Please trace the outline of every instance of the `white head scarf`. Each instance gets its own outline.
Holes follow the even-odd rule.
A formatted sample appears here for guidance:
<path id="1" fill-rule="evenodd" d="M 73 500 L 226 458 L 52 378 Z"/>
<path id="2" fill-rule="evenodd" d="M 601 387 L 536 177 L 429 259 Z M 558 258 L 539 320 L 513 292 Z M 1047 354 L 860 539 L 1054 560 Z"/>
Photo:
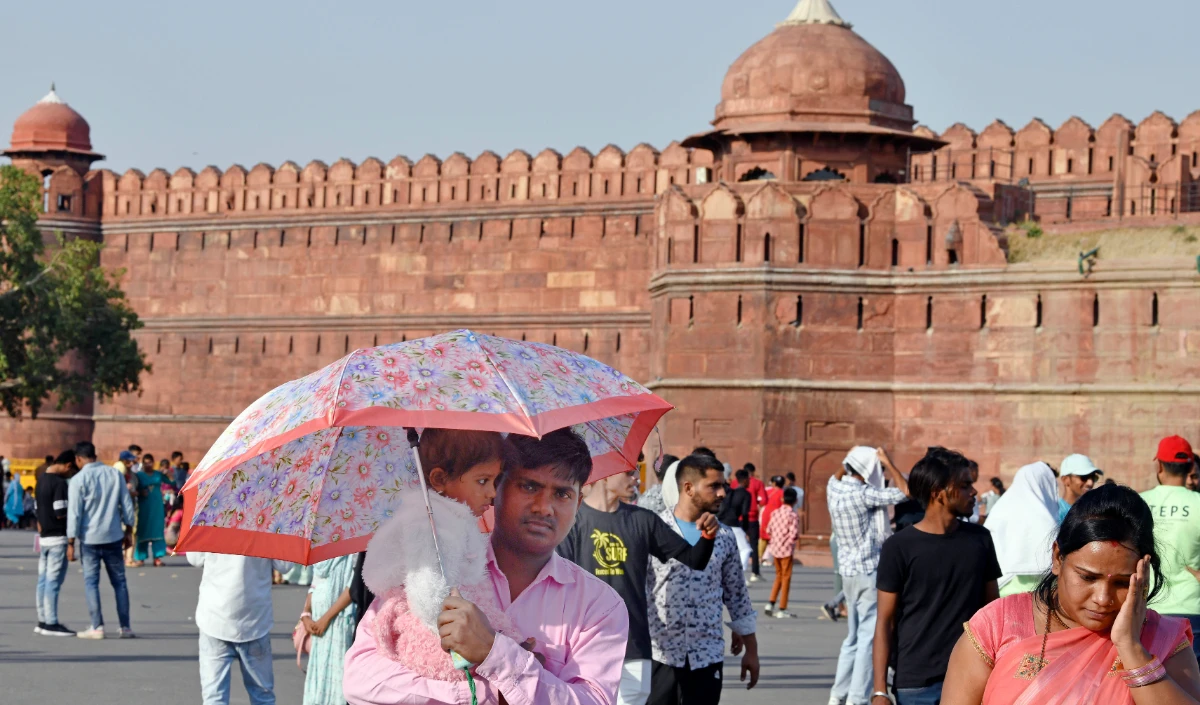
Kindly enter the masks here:
<path id="1" fill-rule="evenodd" d="M 1002 587 L 1018 575 L 1044 575 L 1051 567 L 1052 546 L 1058 530 L 1058 490 L 1054 472 L 1045 462 L 1038 462 L 1021 468 L 1015 476 L 1011 486 L 992 507 L 984 526 L 991 532 L 1002 575 L 998 584 Z"/>
<path id="2" fill-rule="evenodd" d="M 662 499 L 668 511 L 673 512 L 679 501 L 679 491 L 676 476 L 680 461 L 676 459 L 668 468 L 662 479 Z"/>
<path id="3" fill-rule="evenodd" d="M 843 461 L 843 465 L 864 478 L 868 486 L 878 489 L 884 489 L 884 477 L 882 465 L 875 448 L 864 446 L 853 447 Z M 885 538 L 891 535 L 891 529 L 888 511 L 879 511 L 873 513 L 874 528 L 878 535 Z"/>

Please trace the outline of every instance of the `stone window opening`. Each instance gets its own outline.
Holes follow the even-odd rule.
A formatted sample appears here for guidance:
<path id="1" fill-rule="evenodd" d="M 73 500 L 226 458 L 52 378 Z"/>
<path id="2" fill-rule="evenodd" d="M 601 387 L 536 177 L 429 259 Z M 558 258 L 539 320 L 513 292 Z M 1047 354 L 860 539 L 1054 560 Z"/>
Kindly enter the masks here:
<path id="1" fill-rule="evenodd" d="M 932 265 L 933 261 L 933 224 L 927 224 L 926 237 L 926 243 L 927 265 Z"/>
<path id="2" fill-rule="evenodd" d="M 213 354 L 214 346 L 213 338 L 209 336 L 208 341 L 208 353 L 209 355 Z"/>
<path id="3" fill-rule="evenodd" d="M 279 246 L 280 248 L 284 247 L 285 243 L 285 239 L 286 231 L 281 228 L 279 235 Z"/>
<path id="4" fill-rule="evenodd" d="M 860 222 L 858 237 L 858 267 L 863 267 L 866 263 L 866 226 L 865 222 Z"/>
<path id="5" fill-rule="evenodd" d="M 261 354 L 265 355 L 267 350 L 267 340 L 265 336 L 263 336 L 261 344 Z"/>
<path id="6" fill-rule="evenodd" d="M 1034 171 L 1034 158 L 1030 157 L 1028 160 L 1027 175 L 1033 175 Z"/>
<path id="7" fill-rule="evenodd" d="M 1193 151 L 1191 158 L 1191 164 L 1193 168 L 1196 168 L 1200 163 L 1198 160 L 1200 160 L 1200 151 Z"/>
<path id="8" fill-rule="evenodd" d="M 900 244 L 898 239 L 893 238 L 891 242 L 891 266 L 895 267 L 899 266 L 900 256 Z"/>
<path id="9" fill-rule="evenodd" d="M 1036 299 L 1035 314 L 1035 328 L 1041 330 L 1043 323 L 1043 303 L 1041 295 L 1039 294 Z"/>
<path id="10" fill-rule="evenodd" d="M 1108 196 L 1106 200 L 1106 209 L 1105 216 L 1112 216 L 1112 197 Z"/>
<path id="11" fill-rule="evenodd" d="M 583 340 L 583 351 L 584 353 L 588 352 L 589 348 L 589 334 L 585 332 Z"/>
<path id="12" fill-rule="evenodd" d="M 1088 150 L 1087 161 L 1087 174 L 1093 174 L 1094 152 L 1094 148 L 1089 146 Z"/>
<path id="13" fill-rule="evenodd" d="M 742 262 L 743 246 L 743 226 L 739 223 L 736 227 L 735 252 L 735 262 Z"/>
<path id="14" fill-rule="evenodd" d="M 184 213 L 184 199 L 180 198 L 177 201 L 177 206 L 176 213 Z"/>
<path id="15" fill-rule="evenodd" d="M 448 226 L 448 243 L 452 243 L 454 236 L 454 224 L 452 221 Z"/>
<path id="16" fill-rule="evenodd" d="M 699 263 L 700 232 L 700 227 L 698 224 L 693 227 L 693 263 Z M 740 225 L 739 227 L 739 234 L 740 232 Z"/>
<path id="17" fill-rule="evenodd" d="M 739 328 L 742 324 L 743 316 L 743 299 L 740 294 L 737 299 L 736 324 Z"/>
<path id="18" fill-rule="evenodd" d="M 616 334 L 615 345 L 615 352 L 620 352 L 621 348 L 621 333 L 619 330 Z"/>
<path id="19" fill-rule="evenodd" d="M 1072 217 L 1073 209 L 1073 197 L 1069 194 L 1068 194 L 1065 201 L 1065 216 L 1069 221 Z"/>
<path id="20" fill-rule="evenodd" d="M 987 295 L 983 294 L 981 297 L 980 312 L 980 329 L 982 330 L 987 328 Z"/>
<path id="21" fill-rule="evenodd" d="M 938 161 L 936 153 L 931 156 L 931 181 L 937 181 L 938 177 L 937 161 Z"/>
<path id="22" fill-rule="evenodd" d="M 456 200 L 456 186 L 451 185 L 450 190 L 450 197 L 452 201 Z M 369 191 L 368 193 L 368 205 L 369 203 Z"/>
<path id="23" fill-rule="evenodd" d="M 571 217 L 570 224 L 569 235 L 570 239 L 574 239 L 575 231 L 576 219 Z"/>
<path id="24" fill-rule="evenodd" d="M 1073 159 L 1068 157 L 1066 165 L 1066 172 L 1069 174 L 1073 173 Z"/>
<path id="25" fill-rule="evenodd" d="M 42 188 L 43 196 L 42 211 L 47 213 L 50 212 L 50 199 L 51 181 L 52 171 L 43 171 Z"/>
<path id="26" fill-rule="evenodd" d="M 1054 153 L 1053 149 L 1049 149 L 1047 153 L 1048 160 L 1047 169 L 1047 176 L 1054 176 Z"/>
<path id="27" fill-rule="evenodd" d="M 294 350 L 294 337 L 289 335 L 288 353 L 289 355 L 293 354 Z"/>
<path id="28" fill-rule="evenodd" d="M 668 238 L 667 242 L 666 253 L 666 264 L 672 264 L 673 250 L 673 239 Z"/>
<path id="29" fill-rule="evenodd" d="M 1098 327 L 1100 322 L 1100 304 L 1098 294 L 1094 294 L 1093 301 L 1093 319 L 1092 323 L 1093 327 Z"/>
<path id="30" fill-rule="evenodd" d="M 1109 155 L 1108 160 L 1108 171 L 1111 172 L 1114 170 L 1114 157 Z"/>
<path id="31" fill-rule="evenodd" d="M 1171 156 L 1175 156 L 1177 153 L 1177 145 L 1172 143 L 1171 148 Z"/>
<path id="32" fill-rule="evenodd" d="M 578 182 L 576 181 L 572 183 L 572 196 L 578 196 Z"/>
<path id="33" fill-rule="evenodd" d="M 510 198 L 516 198 L 516 185 L 514 182 L 510 187 Z"/>
<path id="34" fill-rule="evenodd" d="M 933 327 L 933 296 L 927 297 L 925 314 L 926 322 L 926 331 L 932 331 Z"/>
<path id="35" fill-rule="evenodd" d="M 1130 200 L 1130 216 L 1136 215 L 1137 207 L 1136 200 Z"/>
<path id="36" fill-rule="evenodd" d="M 206 236 L 206 232 L 200 232 L 200 242 L 202 251 L 206 249 L 206 242 L 207 238 Z M 128 249 L 128 240 L 127 238 L 126 247 L 126 252 Z"/>
<path id="37" fill-rule="evenodd" d="M 771 261 L 771 235 L 768 231 L 764 236 L 763 255 L 763 262 L 769 264 Z"/>
<path id="38" fill-rule="evenodd" d="M 182 353 L 186 355 L 187 349 L 187 338 L 185 337 L 182 342 Z"/>
<path id="39" fill-rule="evenodd" d="M 795 306 L 795 318 L 791 323 L 792 326 L 798 328 L 802 327 L 803 323 L 803 299 L 802 295 L 797 295 Z"/>
<path id="40" fill-rule="evenodd" d="M 152 252 L 154 249 L 154 234 L 149 232 L 148 243 L 148 251 Z"/>
<path id="41" fill-rule="evenodd" d="M 863 297 L 858 297 L 857 302 L 857 319 L 856 328 L 859 332 L 863 330 L 864 318 L 864 301 Z"/>
<path id="42" fill-rule="evenodd" d="M 424 237 L 425 235 L 425 231 L 426 227 L 424 223 L 421 223 L 419 231 L 419 244 L 423 244 Z"/>
<path id="43" fill-rule="evenodd" d="M 798 253 L 798 263 L 804 263 L 805 259 L 805 223 L 799 223 L 797 233 L 798 241 L 798 245 L 797 249 Z"/>
<path id="44" fill-rule="evenodd" d="M 318 356 L 321 352 L 321 337 L 319 334 L 316 339 L 315 352 Z"/>
<path id="45" fill-rule="evenodd" d="M 421 192 L 421 202 L 423 203 L 427 202 L 427 187 L 422 187 Z M 338 204 L 340 205 L 340 193 L 339 198 Z"/>
<path id="46" fill-rule="evenodd" d="M 157 339 L 156 352 L 157 354 L 161 354 L 162 346 L 162 342 L 161 337 Z"/>
<path id="47" fill-rule="evenodd" d="M 399 200 L 398 189 L 393 189 L 392 192 L 392 203 L 397 203 Z M 311 206 L 311 202 L 309 205 Z"/>
<path id="48" fill-rule="evenodd" d="M 525 332 L 522 332 L 521 337 L 522 342 L 524 342 L 527 340 Z"/>
<path id="49" fill-rule="evenodd" d="M 240 348 L 240 335 L 239 337 L 235 337 L 235 346 L 234 353 L 238 355 Z"/>
<path id="50" fill-rule="evenodd" d="M 350 345 L 349 336 L 347 335 L 345 336 L 344 349 L 344 354 L 348 354 Z"/>
<path id="51" fill-rule="evenodd" d="M 258 195 L 255 195 L 253 201 L 253 208 L 254 210 L 258 210 L 260 206 L 260 199 Z"/>
<path id="52" fill-rule="evenodd" d="M 131 202 L 127 199 L 124 204 L 125 206 L 125 214 L 128 215 L 131 213 Z"/>
<path id="53" fill-rule="evenodd" d="M 365 190 L 363 194 L 364 200 L 364 205 L 371 205 L 371 190 Z"/>
<path id="54" fill-rule="evenodd" d="M 748 182 L 768 180 L 774 180 L 777 178 L 775 174 L 764 168 L 757 166 L 748 171 L 737 181 L 741 182 Z"/>
<path id="55" fill-rule="evenodd" d="M 257 249 L 258 243 L 258 236 L 259 234 L 257 230 L 253 232 L 252 249 Z"/>
<path id="56" fill-rule="evenodd" d="M 873 182 L 877 184 L 895 184 L 899 183 L 898 179 L 894 175 L 886 171 L 879 174 L 874 178 Z"/>
<path id="57" fill-rule="evenodd" d="M 1156 163 L 1156 155 L 1152 152 L 1149 157 L 1149 162 L 1153 164 L 1154 163 Z"/>
<path id="58" fill-rule="evenodd" d="M 557 334 L 556 332 L 552 334 L 552 343 L 550 343 L 554 346 L 557 346 Z"/>
<path id="59" fill-rule="evenodd" d="M 402 334 L 402 338 L 401 342 L 405 342 L 407 341 L 407 337 L 406 334 Z"/>
<path id="60" fill-rule="evenodd" d="M 175 248 L 174 246 L 175 251 L 179 251 L 180 247 L 180 241 L 182 237 L 182 234 L 177 232 L 175 235 Z"/>
<path id="61" fill-rule="evenodd" d="M 151 214 L 156 214 L 157 208 L 157 204 L 155 200 L 151 200 L 149 206 L 149 210 Z"/>
<path id="62" fill-rule="evenodd" d="M 310 226 L 307 230 L 306 243 L 306 247 L 311 247 L 312 243 L 312 229 Z"/>
<path id="63" fill-rule="evenodd" d="M 633 216 L 633 234 L 636 238 L 640 233 L 640 225 L 641 221 L 640 216 Z"/>
<path id="64" fill-rule="evenodd" d="M 373 340 L 372 347 L 378 347 L 378 334 L 373 335 Z"/>
<path id="65" fill-rule="evenodd" d="M 637 177 L 636 184 L 636 191 L 640 194 L 642 190 L 642 179 L 641 177 Z"/>
<path id="66" fill-rule="evenodd" d="M 508 224 L 508 231 L 507 236 L 510 241 L 513 239 L 514 229 L 514 221 L 509 219 Z"/>
<path id="67" fill-rule="evenodd" d="M 603 184 L 603 191 L 604 195 L 608 195 L 609 193 L 609 181 L 608 179 L 604 179 Z"/>
<path id="68" fill-rule="evenodd" d="M 288 198 L 286 194 L 281 196 L 280 207 L 286 209 L 288 205 Z"/>
<path id="69" fill-rule="evenodd" d="M 1153 327 L 1159 327 L 1159 303 L 1157 293 L 1153 292 L 1151 300 L 1151 321 L 1150 325 Z"/>
<path id="70" fill-rule="evenodd" d="M 72 196 L 61 194 L 57 196 L 57 208 L 58 212 L 70 212 L 72 208 Z"/>
<path id="71" fill-rule="evenodd" d="M 957 250 L 952 248 L 948 250 L 948 262 L 950 266 L 955 266 L 959 263 L 958 258 Z"/>
<path id="72" fill-rule="evenodd" d="M 541 195 L 544 199 L 547 195 L 547 184 L 542 182 L 541 187 Z"/>
<path id="73" fill-rule="evenodd" d="M 226 246 L 227 250 L 231 249 L 232 241 L 232 231 L 226 233 Z"/>
<path id="74" fill-rule="evenodd" d="M 694 295 L 690 295 L 688 298 L 689 305 L 688 320 L 688 324 L 690 328 L 694 323 Z"/>
<path id="75" fill-rule="evenodd" d="M 805 181 L 845 181 L 846 177 L 838 171 L 826 166 L 810 173 L 801 180 Z"/>

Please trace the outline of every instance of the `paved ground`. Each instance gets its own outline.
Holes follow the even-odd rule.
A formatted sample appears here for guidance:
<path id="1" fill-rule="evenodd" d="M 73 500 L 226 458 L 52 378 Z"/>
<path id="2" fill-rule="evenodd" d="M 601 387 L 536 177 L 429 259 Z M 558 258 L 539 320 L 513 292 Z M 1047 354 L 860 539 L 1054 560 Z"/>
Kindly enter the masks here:
<path id="1" fill-rule="evenodd" d="M 17 703 L 41 700 L 92 705 L 155 705 L 199 702 L 196 630 L 191 621 L 201 571 L 174 557 L 165 568 L 129 569 L 132 621 L 139 639 L 94 641 L 33 636 L 37 559 L 32 551 L 33 533 L 0 530 L 0 686 L 6 694 L 18 694 Z M 824 705 L 845 624 L 817 620 L 817 605 L 829 594 L 833 579 L 828 570 L 798 569 L 792 583 L 793 604 L 800 618 L 786 621 L 760 618 L 759 636 L 763 670 L 758 688 L 748 692 L 737 685 L 739 659 L 730 659 L 727 663 L 724 702 L 731 705 Z M 273 591 L 276 624 L 272 632 L 277 696 L 281 705 L 302 703 L 303 679 L 290 648 L 290 630 L 304 602 L 304 588 L 281 586 Z M 60 604 L 60 620 L 74 629 L 86 628 L 88 619 L 79 564 L 75 563 L 67 576 Z M 110 629 L 117 626 L 114 598 L 105 578 L 101 580 L 104 615 Z M 235 670 L 233 689 L 233 703 L 249 702 Z M 769 585 L 758 583 L 751 589 L 757 606 L 764 602 Z"/>

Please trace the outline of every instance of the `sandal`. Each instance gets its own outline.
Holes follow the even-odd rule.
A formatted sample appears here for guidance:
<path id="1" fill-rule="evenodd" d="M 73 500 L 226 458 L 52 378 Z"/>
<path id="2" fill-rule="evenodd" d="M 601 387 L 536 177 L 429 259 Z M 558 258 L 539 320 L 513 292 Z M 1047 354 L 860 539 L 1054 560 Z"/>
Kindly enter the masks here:
<path id="1" fill-rule="evenodd" d="M 156 558 L 152 564 L 156 567 L 163 567 L 164 563 L 161 559 L 157 558 Z"/>
<path id="2" fill-rule="evenodd" d="M 144 566 L 144 561 L 128 561 L 125 566 L 130 567 L 139 568 Z"/>

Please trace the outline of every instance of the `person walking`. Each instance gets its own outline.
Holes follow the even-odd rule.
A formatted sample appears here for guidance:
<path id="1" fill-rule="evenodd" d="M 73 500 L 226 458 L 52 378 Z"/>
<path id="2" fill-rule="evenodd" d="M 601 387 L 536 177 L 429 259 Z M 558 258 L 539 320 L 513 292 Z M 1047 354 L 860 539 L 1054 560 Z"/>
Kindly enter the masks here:
<path id="1" fill-rule="evenodd" d="M 798 499 L 795 488 L 785 488 L 782 493 L 781 511 L 774 511 L 766 528 L 770 537 L 768 548 L 773 558 L 775 569 L 775 576 L 768 603 L 765 610 L 766 614 L 779 618 L 794 618 L 787 610 L 793 566 L 794 553 L 800 529 L 799 517 L 794 508 Z"/>
<path id="2" fill-rule="evenodd" d="M 648 620 L 647 572 L 651 556 L 661 561 L 675 560 L 694 570 L 705 570 L 710 559 L 719 525 L 712 513 L 703 513 L 696 522 L 701 538 L 694 546 L 676 533 L 654 513 L 628 503 L 638 478 L 631 472 L 613 475 L 588 486 L 571 531 L 558 547 L 558 553 L 609 585 L 622 597 L 629 611 L 629 635 L 617 701 L 618 705 L 645 705 L 651 690 L 652 652 Z"/>
<path id="3" fill-rule="evenodd" d="M 21 524 L 25 514 L 25 491 L 19 477 L 9 477 L 8 486 L 5 494 L 4 507 L 4 513 L 11 528 L 23 528 Z"/>
<path id="4" fill-rule="evenodd" d="M 723 525 L 717 532 L 711 557 L 704 571 L 693 570 L 676 561 L 652 560 L 646 587 L 652 596 L 648 617 L 653 660 L 650 705 L 708 705 L 720 702 L 724 656 L 723 608 L 730 612 L 731 654 L 742 655 L 740 680 L 747 681 L 747 690 L 758 683 L 760 665 L 756 632 L 757 615 L 751 603 L 732 531 Z M 694 454 L 680 461 L 674 473 L 669 471 L 663 482 L 676 485 L 678 498 L 672 493 L 666 509 L 659 516 L 672 530 L 694 546 L 702 537 L 696 522 L 719 506 L 725 494 L 724 467 L 713 457 Z"/>
<path id="5" fill-rule="evenodd" d="M 995 504 L 1005 492 L 1006 488 L 999 477 L 992 477 L 990 481 L 991 489 L 979 497 L 979 502 L 983 508 L 980 524 L 983 525 L 990 514 Z"/>
<path id="6" fill-rule="evenodd" d="M 972 515 L 976 495 L 970 461 L 959 453 L 933 446 L 915 466 L 908 478 L 910 493 L 924 508 L 924 517 L 913 526 L 888 538 L 881 549 L 877 578 L 878 614 L 873 647 L 874 689 L 871 702 L 875 705 L 891 705 L 887 669 L 894 664 L 895 705 L 937 705 L 940 700 L 949 660 L 963 625 L 981 608 L 999 597 L 997 582 L 1001 572 L 989 531 L 965 520 Z"/>
<path id="7" fill-rule="evenodd" d="M 195 622 L 199 631 L 199 670 L 203 705 L 229 705 L 231 669 L 234 661 L 238 661 L 251 705 L 275 705 L 272 655 L 269 633 L 274 620 L 271 594 L 272 570 L 287 571 L 291 566 L 288 562 L 253 557 L 196 552 L 186 554 L 187 563 L 203 569 L 195 614 Z"/>
<path id="8" fill-rule="evenodd" d="M 760 557 L 765 561 L 770 538 L 769 531 L 770 518 L 774 511 L 783 505 L 783 497 L 785 489 L 785 479 L 779 475 L 772 477 L 765 491 L 767 500 L 760 517 L 761 522 L 758 549 Z"/>
<path id="9" fill-rule="evenodd" d="M 313 639 L 305 681 L 303 705 L 344 705 L 346 701 L 343 691 L 343 676 L 345 655 L 354 640 L 354 632 L 357 622 L 350 590 L 357 553 L 322 561 L 314 566 L 314 577 L 301 619 Z M 313 619 L 314 614 L 320 615 L 317 619 Z"/>
<path id="10" fill-rule="evenodd" d="M 740 481 L 740 487 L 735 484 L 726 485 L 725 490 L 726 494 L 717 511 L 717 517 L 720 523 L 730 528 L 736 540 L 739 559 L 744 576 L 750 577 L 752 550 L 749 537 L 749 519 L 752 503 L 748 488 L 749 472 L 743 468 L 735 473 L 735 479 Z"/>
<path id="11" fill-rule="evenodd" d="M 35 487 L 37 519 L 40 540 L 36 602 L 38 623 L 34 633 L 47 636 L 76 636 L 75 632 L 58 622 L 58 604 L 60 589 L 66 577 L 68 565 L 67 556 L 68 476 L 75 468 L 73 451 L 67 450 L 62 453 L 46 468 Z"/>
<path id="12" fill-rule="evenodd" d="M 830 705 L 866 705 L 869 701 L 873 680 L 872 647 L 875 631 L 877 607 L 876 577 L 881 547 L 890 533 L 886 508 L 904 501 L 908 498 L 908 482 L 894 466 L 884 450 L 860 446 L 852 449 L 827 485 L 827 500 L 833 528 L 838 540 L 838 570 L 842 577 L 847 610 L 848 633 L 839 653 L 836 674 L 829 701 Z M 884 487 L 884 472 L 895 487 Z"/>
<path id="13" fill-rule="evenodd" d="M 163 471 L 154 469 L 152 456 L 146 455 L 148 461 L 143 463 L 143 469 L 135 474 L 137 490 L 137 524 L 135 532 L 135 544 L 133 567 L 142 567 L 146 561 L 152 559 L 155 567 L 163 565 L 162 557 L 166 555 L 165 534 L 165 508 L 163 494 L 163 485 L 170 481 Z"/>
<path id="14" fill-rule="evenodd" d="M 1099 479 L 1103 475 L 1103 471 L 1097 468 L 1089 457 L 1081 454 L 1073 454 L 1066 457 L 1062 462 L 1059 469 L 1061 495 L 1058 502 L 1059 509 L 1058 522 L 1062 522 L 1070 508 L 1083 494 L 1094 488 Z"/>
<path id="15" fill-rule="evenodd" d="M 757 477 L 755 464 L 747 462 L 742 469 L 748 474 L 748 480 L 743 483 L 740 479 L 740 471 L 734 475 L 738 480 L 733 486 L 746 488 L 750 495 L 750 505 L 747 517 L 746 535 L 748 544 L 750 548 L 750 560 L 751 572 L 748 579 L 752 582 L 756 582 L 762 579 L 761 572 L 759 547 L 760 529 L 760 514 L 767 502 L 766 492 L 764 483 Z"/>
<path id="16" fill-rule="evenodd" d="M 1154 537 L 1163 557 L 1162 572 L 1166 582 L 1164 594 L 1155 604 L 1156 610 L 1165 615 L 1177 616 L 1189 620 L 1194 632 L 1200 629 L 1200 495 L 1186 488 L 1186 478 L 1195 466 L 1195 457 L 1190 443 L 1178 435 L 1161 439 L 1155 458 L 1158 486 L 1142 493 L 1141 497 L 1148 505 L 1154 519 Z"/>
<path id="17" fill-rule="evenodd" d="M 82 639 L 101 639 L 105 636 L 99 589 L 100 569 L 102 562 L 115 593 L 121 638 L 135 637 L 130 625 L 129 600 L 122 549 L 132 545 L 132 532 L 135 519 L 132 499 L 120 471 L 97 461 L 94 444 L 85 441 L 77 444 L 74 450 L 76 466 L 81 470 L 72 480 L 69 491 L 67 526 L 67 557 L 72 563 L 75 559 L 75 541 L 80 541 L 86 595 L 91 621 L 91 627 L 77 635 Z"/>
<path id="18" fill-rule="evenodd" d="M 1014 477 L 1011 487 L 995 505 L 989 514 L 985 527 L 991 533 L 1002 574 L 998 582 L 1001 597 L 1034 590 L 1051 565 L 1051 541 L 1059 525 L 1057 484 L 1054 470 L 1044 462 L 1037 462 L 1021 468 Z"/>

